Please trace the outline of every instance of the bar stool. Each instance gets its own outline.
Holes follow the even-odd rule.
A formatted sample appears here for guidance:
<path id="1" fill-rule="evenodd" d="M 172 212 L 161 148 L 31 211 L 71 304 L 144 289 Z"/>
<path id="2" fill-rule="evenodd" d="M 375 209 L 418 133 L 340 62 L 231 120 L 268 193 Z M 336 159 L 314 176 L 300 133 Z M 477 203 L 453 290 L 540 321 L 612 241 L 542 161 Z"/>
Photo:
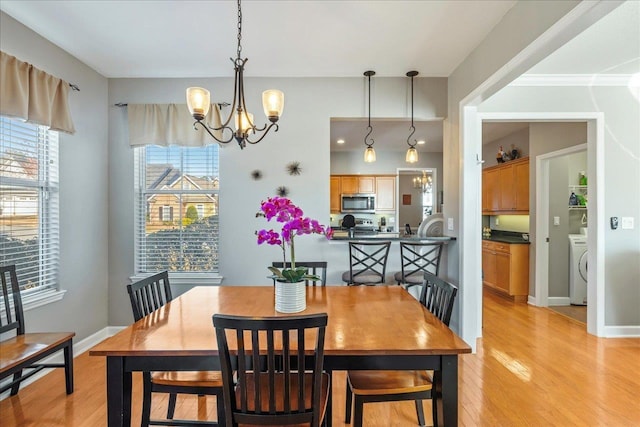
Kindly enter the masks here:
<path id="1" fill-rule="evenodd" d="M 351 241 L 349 244 L 350 270 L 342 273 L 342 280 L 349 285 L 370 285 L 385 282 L 385 274 L 388 255 L 391 242 L 387 241 L 377 242 Z"/>
<path id="2" fill-rule="evenodd" d="M 424 273 L 428 273 L 437 276 L 439 272 L 439 266 L 444 242 L 420 242 L 400 241 L 401 262 L 402 270 L 394 274 L 394 279 L 398 285 L 404 285 L 407 289 L 413 286 L 422 284 L 424 277 Z"/>

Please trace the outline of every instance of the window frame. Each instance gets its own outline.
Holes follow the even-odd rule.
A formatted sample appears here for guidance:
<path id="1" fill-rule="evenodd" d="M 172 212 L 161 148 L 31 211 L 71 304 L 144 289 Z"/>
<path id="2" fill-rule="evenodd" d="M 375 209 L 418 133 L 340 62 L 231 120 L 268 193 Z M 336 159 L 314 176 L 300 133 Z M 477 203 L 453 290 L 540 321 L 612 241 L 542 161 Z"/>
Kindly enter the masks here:
<path id="1" fill-rule="evenodd" d="M 145 232 L 145 217 L 150 212 L 147 195 L 156 194 L 209 195 L 216 193 L 219 204 L 219 189 L 206 189 L 196 190 L 192 189 L 170 190 L 157 189 L 149 190 L 145 188 L 146 165 L 146 154 L 147 146 L 134 147 L 134 201 L 134 254 L 135 260 L 134 273 L 129 280 L 136 281 L 155 273 L 151 271 L 145 271 L 142 267 L 141 257 L 139 251 L 142 245 L 140 241 Z M 193 271 L 170 271 L 169 275 L 172 285 L 220 285 L 223 278 L 219 270 L 203 272 Z M 178 221 L 184 214 L 180 208 L 176 213 L 173 206 L 164 205 L 160 207 L 162 218 L 165 222 L 164 208 L 169 207 L 171 222 Z M 175 146 L 159 147 L 155 148 L 174 148 L 185 149 L 194 147 L 179 147 Z M 216 159 L 219 163 L 219 151 Z M 219 170 L 219 166 L 215 165 L 215 169 Z"/>

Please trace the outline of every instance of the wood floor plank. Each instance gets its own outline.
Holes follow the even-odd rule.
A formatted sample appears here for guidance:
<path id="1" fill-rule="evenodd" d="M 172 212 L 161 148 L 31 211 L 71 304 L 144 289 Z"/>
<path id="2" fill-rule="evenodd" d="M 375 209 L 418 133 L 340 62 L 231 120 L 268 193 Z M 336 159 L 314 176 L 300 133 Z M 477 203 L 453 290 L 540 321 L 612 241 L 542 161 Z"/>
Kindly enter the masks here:
<path id="1" fill-rule="evenodd" d="M 459 360 L 459 426 L 603 426 L 630 427 L 640 425 L 640 404 L 637 396 L 640 389 L 640 339 L 602 339 L 587 334 L 584 325 L 550 310 L 507 301 L 489 293 L 484 298 L 484 317 L 483 338 L 477 341 L 477 353 L 461 356 Z M 65 395 L 63 370 L 56 370 L 21 390 L 19 395 L 0 400 L 0 426 L 5 427 L 57 426 L 90 427 L 106 425 L 105 359 L 84 353 L 75 359 L 75 392 L 70 396 Z M 365 404 L 364 425 L 374 427 L 417 426 L 414 402 L 383 403 Z M 185 396 L 178 399 L 175 417 L 215 419 L 215 398 L 207 397 L 204 405 L 199 406 L 197 396 Z M 344 423 L 345 374 L 337 371 L 333 378 L 334 407 L 333 424 L 339 427 L 349 425 Z M 133 390 L 132 425 L 139 425 L 141 405 L 141 376 L 134 373 Z M 161 417 L 166 413 L 167 395 L 154 394 L 152 417 Z M 431 420 L 431 403 L 427 400 L 424 405 L 426 419 Z"/>

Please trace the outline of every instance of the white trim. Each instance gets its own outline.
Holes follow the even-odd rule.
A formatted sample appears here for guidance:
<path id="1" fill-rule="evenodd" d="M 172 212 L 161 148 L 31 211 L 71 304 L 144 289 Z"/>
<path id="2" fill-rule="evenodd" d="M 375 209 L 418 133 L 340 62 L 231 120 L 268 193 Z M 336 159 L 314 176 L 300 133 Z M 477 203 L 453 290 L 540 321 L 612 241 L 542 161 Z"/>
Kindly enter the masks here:
<path id="1" fill-rule="evenodd" d="M 569 306 L 570 304 L 570 298 L 568 297 L 549 297 L 548 300 L 548 306 Z"/>
<path id="2" fill-rule="evenodd" d="M 216 286 L 221 285 L 224 277 L 216 273 L 203 273 L 181 272 L 169 272 L 169 276 L 170 284 L 180 286 L 186 285 L 199 286 Z M 132 283 L 143 279 L 150 276 L 152 274 L 140 274 L 138 275 L 130 276 L 130 280 Z"/>
<path id="3" fill-rule="evenodd" d="M 123 327 L 107 327 L 102 329 L 82 340 L 73 343 L 73 351 L 74 359 L 105 339 L 125 328 Z M 56 368 L 43 369 L 43 370 L 22 382 L 21 381 L 20 389 L 36 381 Z M 42 360 L 41 363 L 62 363 L 63 361 L 62 351 L 58 353 Z M 10 390 L 7 390 L 0 395 L 0 401 L 10 396 Z M 64 387 L 64 382 L 61 381 L 60 387 Z"/>
<path id="4" fill-rule="evenodd" d="M 585 87 L 602 86 L 620 86 L 627 87 L 633 75 L 631 74 L 524 74 L 507 85 L 512 87 L 525 86 L 533 87 L 540 86 L 581 86 Z"/>
<path id="5" fill-rule="evenodd" d="M 552 305 L 548 298 L 549 270 L 548 272 L 549 245 L 545 238 L 549 236 L 549 202 L 546 191 L 549 187 L 549 162 L 551 159 L 579 152 L 588 151 L 588 144 L 585 143 L 540 155 L 536 157 L 536 215 L 535 234 L 536 238 L 535 251 L 535 281 L 534 286 L 536 305 L 543 307 Z"/>
<path id="6" fill-rule="evenodd" d="M 37 292 L 32 295 L 22 296 L 23 311 L 28 311 L 63 299 L 67 291 L 63 289 L 50 289 L 41 292 Z"/>
<path id="7" fill-rule="evenodd" d="M 604 326 L 602 337 L 615 338 L 640 338 L 640 326 Z"/>
<path id="8" fill-rule="evenodd" d="M 527 301 L 528 305 L 537 306 L 535 297 L 530 295 L 529 294 Z"/>

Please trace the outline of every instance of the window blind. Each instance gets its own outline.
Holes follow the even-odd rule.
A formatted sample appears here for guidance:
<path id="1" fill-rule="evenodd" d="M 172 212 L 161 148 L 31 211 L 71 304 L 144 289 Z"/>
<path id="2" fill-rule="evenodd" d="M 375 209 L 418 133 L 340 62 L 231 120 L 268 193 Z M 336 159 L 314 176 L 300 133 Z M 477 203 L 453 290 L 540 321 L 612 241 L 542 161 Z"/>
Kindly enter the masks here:
<path id="1" fill-rule="evenodd" d="M 218 273 L 218 264 L 219 160 L 218 144 L 201 147 L 189 147 L 175 146 L 163 147 L 152 145 L 135 148 L 136 217 L 136 273 L 150 273 L 160 271 Z"/>
<path id="2" fill-rule="evenodd" d="M 58 163 L 58 133 L 43 127 L 0 116 L 0 264 L 7 265 L 15 264 L 22 293 L 32 293 L 58 287 L 59 251 L 59 186 Z"/>

